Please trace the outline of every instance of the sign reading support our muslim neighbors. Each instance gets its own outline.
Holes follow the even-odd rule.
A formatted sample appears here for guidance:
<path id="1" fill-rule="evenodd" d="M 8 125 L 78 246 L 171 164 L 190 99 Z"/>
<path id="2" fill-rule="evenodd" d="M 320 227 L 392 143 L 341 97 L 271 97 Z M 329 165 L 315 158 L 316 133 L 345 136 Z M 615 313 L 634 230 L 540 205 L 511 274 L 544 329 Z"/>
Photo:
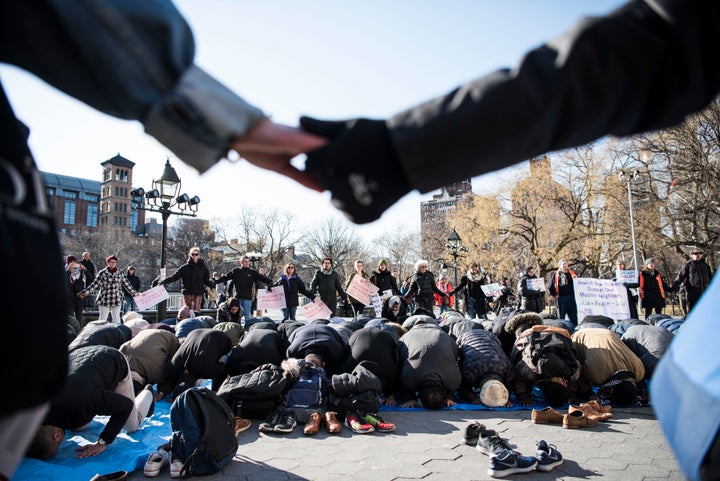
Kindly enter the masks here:
<path id="1" fill-rule="evenodd" d="M 621 283 L 606 279 L 582 278 L 574 278 L 573 282 L 578 315 L 578 319 L 581 320 L 588 315 L 603 315 L 615 319 L 630 319 L 630 314 L 626 287 Z"/>

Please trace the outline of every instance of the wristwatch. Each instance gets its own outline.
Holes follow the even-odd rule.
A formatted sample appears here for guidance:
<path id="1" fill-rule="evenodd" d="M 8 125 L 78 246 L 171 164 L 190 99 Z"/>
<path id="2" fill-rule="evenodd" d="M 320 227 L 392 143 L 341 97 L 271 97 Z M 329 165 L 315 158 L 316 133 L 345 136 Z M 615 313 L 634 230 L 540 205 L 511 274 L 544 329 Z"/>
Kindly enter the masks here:
<path id="1" fill-rule="evenodd" d="M 102 438 L 99 438 L 97 442 L 100 445 L 107 446 L 107 442 Z"/>

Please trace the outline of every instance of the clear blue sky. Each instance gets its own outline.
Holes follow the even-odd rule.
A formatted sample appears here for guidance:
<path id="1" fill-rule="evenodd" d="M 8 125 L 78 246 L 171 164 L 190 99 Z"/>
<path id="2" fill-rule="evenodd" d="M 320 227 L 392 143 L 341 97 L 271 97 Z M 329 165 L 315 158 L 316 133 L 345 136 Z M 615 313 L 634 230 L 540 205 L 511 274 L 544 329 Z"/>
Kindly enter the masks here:
<path id="1" fill-rule="evenodd" d="M 196 62 L 249 101 L 262 108 L 277 121 L 295 125 L 299 115 L 308 114 L 322 118 L 383 117 L 437 95 L 498 68 L 515 65 L 525 51 L 566 31 L 580 16 L 604 14 L 622 3 L 618 0 L 444 0 L 417 0 L 348 2 L 324 0 L 249 1 L 245 0 L 183 0 L 176 2 L 194 30 L 197 47 Z M 242 204 L 275 207 L 295 213 L 298 228 L 337 214 L 328 201 L 329 195 L 309 192 L 293 182 L 245 164 L 223 162 L 201 176 L 173 156 L 167 149 L 143 133 L 141 124 L 107 117 L 62 94 L 18 69 L 2 66 L 0 75 L 18 116 L 31 126 L 30 144 L 41 170 L 99 180 L 101 172 L 99 163 L 119 153 L 136 163 L 133 184 L 147 188 L 160 174 L 168 154 L 183 182 L 183 191 L 201 196 L 200 215 L 204 218 L 232 218 Z M 357 230 L 367 240 L 396 225 L 419 230 L 419 201 L 430 197 L 415 193 L 407 196 L 380 220 Z M 476 193 L 499 189 L 507 175 L 499 173 L 473 179 Z"/>

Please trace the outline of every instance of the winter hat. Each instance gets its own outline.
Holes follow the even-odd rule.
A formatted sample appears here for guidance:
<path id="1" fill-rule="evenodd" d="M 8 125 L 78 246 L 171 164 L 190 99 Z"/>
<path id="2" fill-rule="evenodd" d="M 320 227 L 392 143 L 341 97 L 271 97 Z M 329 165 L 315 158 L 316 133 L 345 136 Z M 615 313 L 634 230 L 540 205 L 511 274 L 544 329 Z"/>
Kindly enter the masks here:
<path id="1" fill-rule="evenodd" d="M 134 337 L 142 330 L 150 324 L 147 321 L 140 317 L 136 317 L 129 320 L 125 321 L 125 326 L 129 327 L 132 333 L 132 337 Z"/>
<path id="2" fill-rule="evenodd" d="M 66 258 L 66 264 L 70 264 L 72 262 L 76 262 L 76 257 L 72 255 L 68 255 Z"/>
<path id="3" fill-rule="evenodd" d="M 106 258 L 106 263 L 112 260 L 118 261 L 118 259 L 115 255 L 111 255 Z"/>
<path id="4" fill-rule="evenodd" d="M 128 311 L 122 318 L 123 323 L 127 324 L 130 321 L 134 319 L 142 319 L 143 317 L 140 313 L 133 311 Z"/>
<path id="5" fill-rule="evenodd" d="M 193 311 L 187 306 L 183 306 L 178 312 L 177 317 L 177 319 L 181 320 L 195 317 L 195 315 Z"/>
<path id="6" fill-rule="evenodd" d="M 502 382 L 496 379 L 489 379 L 482 386 L 479 398 L 484 406 L 491 407 L 502 407 L 508 402 L 509 394 L 507 389 Z"/>
<path id="7" fill-rule="evenodd" d="M 397 296 L 393 296 L 389 299 L 388 304 L 388 305 L 391 309 L 394 305 L 398 305 L 401 304 L 401 301 L 399 297 Z"/>
<path id="8" fill-rule="evenodd" d="M 507 333 L 513 334 L 517 328 L 526 323 L 530 327 L 542 324 L 542 319 L 539 314 L 532 312 L 523 312 L 525 313 L 516 314 L 509 319 L 505 324 L 504 329 Z"/>
<path id="9" fill-rule="evenodd" d="M 646 259 L 644 265 L 647 266 L 651 263 L 654 263 L 654 258 L 650 257 L 651 258 Z"/>

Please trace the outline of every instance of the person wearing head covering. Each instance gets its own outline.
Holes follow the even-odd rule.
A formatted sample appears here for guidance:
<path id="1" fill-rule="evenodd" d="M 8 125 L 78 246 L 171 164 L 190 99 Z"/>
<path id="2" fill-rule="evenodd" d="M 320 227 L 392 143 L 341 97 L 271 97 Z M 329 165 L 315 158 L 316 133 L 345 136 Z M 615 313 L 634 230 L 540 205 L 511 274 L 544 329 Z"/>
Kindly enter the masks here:
<path id="1" fill-rule="evenodd" d="M 244 312 L 239 300 L 234 297 L 230 297 L 225 302 L 221 302 L 217 309 L 217 323 L 228 322 L 242 323 L 243 315 Z"/>
<path id="2" fill-rule="evenodd" d="M 386 291 L 390 291 L 392 295 L 397 296 L 401 295 L 397 285 L 397 281 L 388 268 L 386 259 L 381 259 L 378 264 L 377 270 L 372 272 L 369 281 L 376 286 L 377 286 L 381 295 Z"/>
<path id="3" fill-rule="evenodd" d="M 473 404 L 480 404 L 490 407 L 512 407 L 509 397 L 508 387 L 513 385 L 515 377 L 514 369 L 503 349 L 498 338 L 492 332 L 481 329 L 470 329 L 459 336 L 456 341 L 459 349 L 459 364 L 462 377 L 462 382 L 458 392 L 460 396 L 467 399 Z"/>
<path id="4" fill-rule="evenodd" d="M 550 295 L 556 297 L 558 313 L 558 319 L 564 319 L 567 317 L 569 319 L 573 329 L 577 326 L 578 322 L 577 315 L 577 307 L 575 299 L 573 279 L 577 277 L 575 273 L 569 266 L 567 260 L 560 260 L 558 263 L 558 270 L 553 272 L 548 283 L 548 291 Z"/>
<path id="5" fill-rule="evenodd" d="M 117 323 L 121 323 L 120 312 L 124 299 L 123 288 L 133 296 L 138 294 L 126 277 L 117 267 L 118 259 L 115 255 L 111 255 L 106 258 L 106 267 L 99 271 L 93 282 L 84 289 L 78 293 L 78 297 L 85 297 L 86 295 L 95 291 L 99 291 L 96 301 L 99 309 L 99 314 L 98 321 L 107 321 L 108 315 L 112 315 L 113 322 Z"/>
<path id="6" fill-rule="evenodd" d="M 691 259 L 686 262 L 681 268 L 672 284 L 673 291 L 677 291 L 682 284 L 685 288 L 687 300 L 687 312 L 689 313 L 702 295 L 708 287 L 713 276 L 712 269 L 703 258 L 704 252 L 701 248 L 694 248 L 691 252 Z"/>
<path id="7" fill-rule="evenodd" d="M 645 262 L 645 268 L 640 272 L 639 281 L 639 294 L 642 306 L 645 310 L 645 317 L 646 319 L 654 312 L 661 315 L 666 302 L 666 293 L 673 290 L 672 286 L 668 286 L 661 274 L 655 268 L 655 263 L 653 258 L 648 258 Z"/>
<path id="8" fill-rule="evenodd" d="M 539 313 L 543 311 L 545 307 L 545 291 L 530 287 L 529 281 L 537 278 L 534 267 L 529 266 L 522 274 L 518 282 L 517 290 L 521 300 L 520 309 L 537 313 Z"/>
<path id="9" fill-rule="evenodd" d="M 77 294 L 85 288 L 86 284 L 86 275 L 80 264 L 77 261 L 76 257 L 72 255 L 68 255 L 66 258 L 65 270 L 67 280 L 70 286 L 71 306 L 69 314 L 73 315 L 78 322 L 81 328 L 84 326 L 83 321 L 83 312 L 84 300 L 80 297 Z"/>
<path id="10" fill-rule="evenodd" d="M 382 317 L 389 321 L 401 324 L 408 318 L 408 305 L 402 296 L 393 296 L 383 302 Z"/>

